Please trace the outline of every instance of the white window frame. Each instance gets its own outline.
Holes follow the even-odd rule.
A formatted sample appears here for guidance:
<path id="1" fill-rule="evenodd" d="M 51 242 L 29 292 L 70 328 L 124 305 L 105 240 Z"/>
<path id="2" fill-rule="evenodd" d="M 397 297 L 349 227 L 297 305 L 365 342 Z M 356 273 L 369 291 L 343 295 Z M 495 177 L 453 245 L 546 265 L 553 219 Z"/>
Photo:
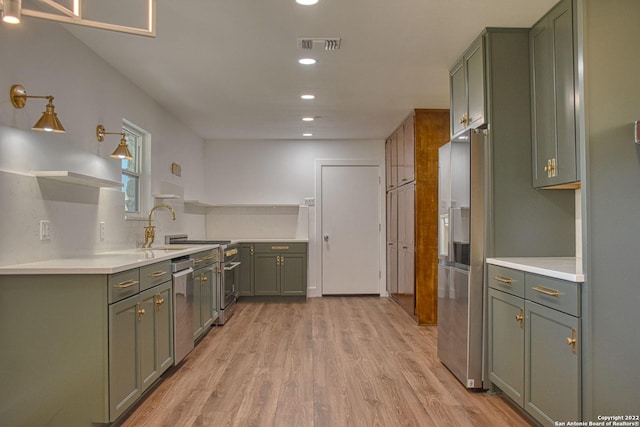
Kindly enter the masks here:
<path id="1" fill-rule="evenodd" d="M 126 220 L 138 220 L 142 221 L 147 219 L 147 213 L 151 206 L 151 187 L 150 183 L 151 167 L 151 133 L 142 128 L 131 121 L 124 118 L 122 120 L 122 130 L 140 136 L 140 165 L 139 175 L 139 212 L 125 212 L 123 204 L 123 210 Z"/>

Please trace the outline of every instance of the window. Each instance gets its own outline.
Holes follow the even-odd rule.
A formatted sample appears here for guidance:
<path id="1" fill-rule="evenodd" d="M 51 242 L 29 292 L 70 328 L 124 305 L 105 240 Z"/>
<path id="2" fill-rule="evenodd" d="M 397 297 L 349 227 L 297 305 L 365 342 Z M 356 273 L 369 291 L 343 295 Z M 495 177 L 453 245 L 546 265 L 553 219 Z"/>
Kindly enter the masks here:
<path id="1" fill-rule="evenodd" d="M 139 128 L 124 119 L 122 130 L 125 134 L 129 151 L 134 159 L 121 159 L 123 191 L 125 196 L 124 209 L 128 217 L 140 217 L 145 210 L 146 206 L 146 201 L 149 197 L 148 190 L 148 179 L 145 178 L 149 175 L 149 146 L 150 134 Z"/>

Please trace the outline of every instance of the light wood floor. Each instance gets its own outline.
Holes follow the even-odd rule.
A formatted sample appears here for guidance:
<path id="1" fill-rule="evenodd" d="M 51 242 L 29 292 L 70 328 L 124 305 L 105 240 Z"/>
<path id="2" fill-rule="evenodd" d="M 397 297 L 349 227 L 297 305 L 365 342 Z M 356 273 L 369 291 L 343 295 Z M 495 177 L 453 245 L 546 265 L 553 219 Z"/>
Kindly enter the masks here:
<path id="1" fill-rule="evenodd" d="M 178 369 L 172 368 L 161 382 L 124 422 L 124 426 L 323 426 L 331 427 L 354 426 L 526 426 L 530 424 L 500 397 L 466 391 L 436 357 L 436 328 L 416 325 L 396 304 L 386 298 L 368 297 L 331 297 L 309 299 L 308 303 L 242 303 L 226 325 L 212 329 Z"/>

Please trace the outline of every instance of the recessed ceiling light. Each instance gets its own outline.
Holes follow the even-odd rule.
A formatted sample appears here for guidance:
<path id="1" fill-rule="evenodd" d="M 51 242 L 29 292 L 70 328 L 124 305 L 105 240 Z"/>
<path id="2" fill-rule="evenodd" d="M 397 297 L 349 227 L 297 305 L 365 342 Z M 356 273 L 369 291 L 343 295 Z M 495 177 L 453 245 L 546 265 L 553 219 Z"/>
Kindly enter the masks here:
<path id="1" fill-rule="evenodd" d="M 303 5 L 313 5 L 317 3 L 319 1 L 317 0 L 296 0 L 297 3 Z"/>
<path id="2" fill-rule="evenodd" d="M 316 63 L 317 62 L 315 59 L 311 58 L 303 58 L 298 60 L 298 62 L 303 65 L 312 65 Z"/>
<path id="3" fill-rule="evenodd" d="M 304 138 L 305 137 L 309 137 L 314 135 L 311 133 L 303 133 Z"/>
<path id="4" fill-rule="evenodd" d="M 301 98 L 305 100 L 311 100 L 315 99 L 315 95 L 309 94 L 305 94 L 301 95 Z"/>
<path id="5" fill-rule="evenodd" d="M 302 120 L 308 122 L 314 121 L 314 117 L 303 117 Z"/>

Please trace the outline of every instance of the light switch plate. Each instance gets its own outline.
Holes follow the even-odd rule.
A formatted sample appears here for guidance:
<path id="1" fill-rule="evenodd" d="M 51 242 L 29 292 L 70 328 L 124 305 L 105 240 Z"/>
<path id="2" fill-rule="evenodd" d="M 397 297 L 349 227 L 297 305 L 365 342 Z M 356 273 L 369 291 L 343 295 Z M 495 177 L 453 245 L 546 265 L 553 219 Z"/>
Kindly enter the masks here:
<path id="1" fill-rule="evenodd" d="M 50 221 L 48 220 L 41 220 L 40 223 L 40 240 L 50 240 L 51 236 L 51 228 Z"/>

